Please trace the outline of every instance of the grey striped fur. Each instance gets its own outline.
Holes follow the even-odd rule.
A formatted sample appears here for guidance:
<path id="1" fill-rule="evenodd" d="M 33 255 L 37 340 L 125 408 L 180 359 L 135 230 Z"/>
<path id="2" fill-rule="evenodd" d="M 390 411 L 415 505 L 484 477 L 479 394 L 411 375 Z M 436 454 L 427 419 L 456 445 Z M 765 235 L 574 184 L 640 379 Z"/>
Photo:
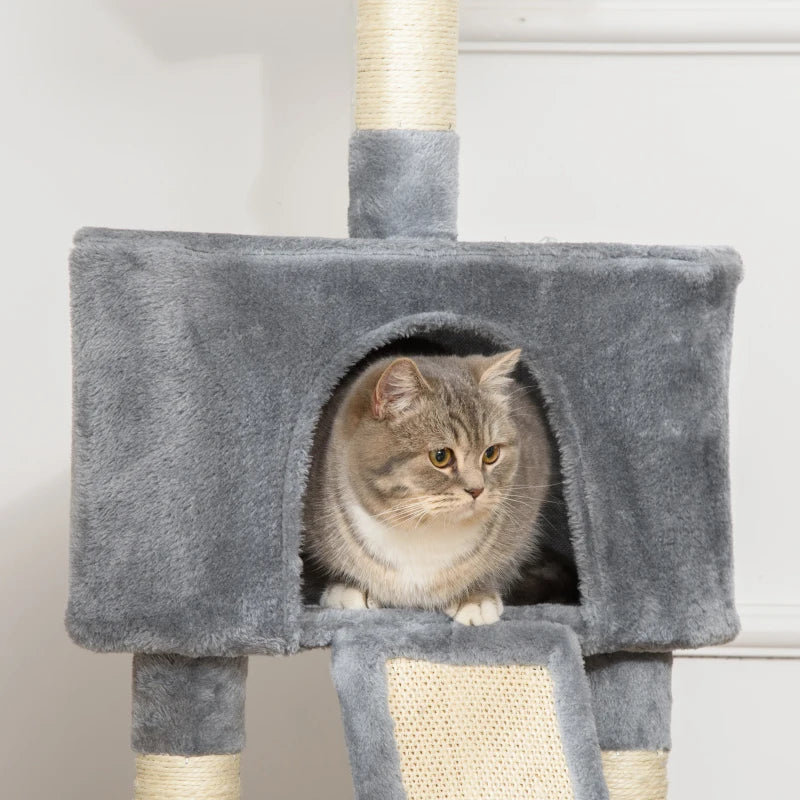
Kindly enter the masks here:
<path id="1" fill-rule="evenodd" d="M 513 351 L 494 356 L 421 356 L 410 359 L 383 358 L 370 365 L 332 401 L 330 438 L 320 443 L 311 468 L 305 514 L 305 548 L 309 556 L 335 581 L 359 588 L 375 605 L 444 609 L 477 594 L 501 594 L 518 575 L 521 564 L 535 551 L 538 536 L 537 519 L 551 479 L 551 452 L 542 412 L 524 388 L 511 378 L 520 353 Z M 400 536 L 457 537 L 457 527 L 481 526 L 473 541 L 425 581 L 415 580 L 410 563 L 390 558 L 365 539 L 351 510 L 358 504 L 373 521 L 387 525 Z M 429 451 L 449 447 L 457 453 L 454 465 L 441 470 L 430 462 Z M 483 464 L 482 454 L 492 445 L 500 445 L 500 455 L 495 464 Z M 482 495 L 473 499 L 465 490 L 477 489 Z M 427 539 L 421 544 L 441 547 Z"/>

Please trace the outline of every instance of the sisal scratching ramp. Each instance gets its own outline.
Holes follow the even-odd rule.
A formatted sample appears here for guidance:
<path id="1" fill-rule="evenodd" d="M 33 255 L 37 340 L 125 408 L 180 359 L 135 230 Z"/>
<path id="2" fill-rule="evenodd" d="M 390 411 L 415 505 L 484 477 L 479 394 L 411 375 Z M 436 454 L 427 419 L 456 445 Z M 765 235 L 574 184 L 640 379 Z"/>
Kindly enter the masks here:
<path id="1" fill-rule="evenodd" d="M 520 800 L 602 800 L 607 798 L 589 691 L 577 638 L 569 628 L 551 623 L 512 623 L 483 630 L 465 627 L 448 630 L 445 626 L 421 624 L 407 627 L 401 636 L 387 629 L 340 631 L 333 640 L 333 673 L 342 706 L 358 800 L 379 797 L 388 800 Z"/>
<path id="2" fill-rule="evenodd" d="M 199 780 L 225 800 L 238 797 L 238 754 L 243 747 L 246 657 L 336 645 L 335 675 L 346 716 L 358 796 L 376 798 L 479 797 L 605 798 L 604 765 L 611 800 L 664 800 L 670 717 L 671 650 L 725 642 L 739 631 L 733 595 L 727 436 L 727 395 L 733 303 L 742 263 L 731 249 L 610 244 L 461 243 L 456 240 L 458 138 L 453 130 L 457 26 L 453 0 L 364 0 L 360 3 L 356 122 L 350 145 L 350 240 L 90 229 L 77 232 L 71 262 L 74 385 L 72 520 L 67 628 L 76 642 L 95 651 L 134 653 L 133 736 L 142 799 L 156 781 L 172 783 L 178 799 L 186 781 Z M 541 400 L 552 437 L 565 510 L 558 526 L 580 580 L 579 604 L 508 605 L 500 623 L 484 629 L 464 629 L 438 613 L 409 609 L 346 611 L 320 608 L 308 594 L 301 531 L 309 468 L 323 410 L 337 387 L 376 354 L 418 348 L 464 355 L 522 348 L 518 377 Z M 501 748 L 479 738 L 489 725 L 503 730 Z M 453 711 L 449 718 L 425 715 L 441 700 Z M 374 744 L 360 739 L 362 728 L 379 732 Z"/>
<path id="3" fill-rule="evenodd" d="M 554 683 L 548 667 L 540 665 L 463 665 L 441 664 L 417 659 L 393 658 L 386 662 L 389 712 L 393 722 L 400 759 L 401 778 L 409 798 L 452 798 L 456 800 L 485 796 L 504 798 L 543 796 L 557 800 L 574 800 L 574 793 L 555 707 Z"/>

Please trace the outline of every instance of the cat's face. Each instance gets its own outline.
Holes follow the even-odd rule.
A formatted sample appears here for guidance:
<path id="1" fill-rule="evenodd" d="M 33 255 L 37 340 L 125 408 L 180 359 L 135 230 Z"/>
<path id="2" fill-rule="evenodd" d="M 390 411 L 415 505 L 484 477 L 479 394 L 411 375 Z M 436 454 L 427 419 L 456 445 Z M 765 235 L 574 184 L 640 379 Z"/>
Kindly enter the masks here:
<path id="1" fill-rule="evenodd" d="M 509 377 L 519 357 L 519 350 L 492 357 L 396 359 L 381 372 L 371 391 L 371 403 L 349 443 L 347 465 L 350 482 L 367 511 L 388 526 L 411 529 L 431 525 L 454 526 L 479 522 L 501 503 L 510 502 L 515 495 L 513 481 L 518 462 L 518 437 L 508 397 L 517 388 Z"/>

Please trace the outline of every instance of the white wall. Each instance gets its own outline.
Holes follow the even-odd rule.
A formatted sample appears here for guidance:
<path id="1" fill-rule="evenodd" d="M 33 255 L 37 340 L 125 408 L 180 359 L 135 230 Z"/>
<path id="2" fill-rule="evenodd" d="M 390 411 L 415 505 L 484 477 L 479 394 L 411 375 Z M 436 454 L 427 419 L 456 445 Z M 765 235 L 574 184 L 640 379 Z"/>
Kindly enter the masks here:
<path id="1" fill-rule="evenodd" d="M 4 241 L 0 309 L 3 388 L 0 394 L 0 767 L 8 797 L 83 799 L 130 795 L 129 656 L 96 656 L 73 647 L 62 630 L 67 558 L 70 371 L 66 260 L 72 231 L 82 225 L 344 236 L 352 58 L 350 9 L 347 1 L 144 0 L 11 0 L 0 7 L 0 167 Z M 732 381 L 732 452 L 738 600 L 787 612 L 776 639 L 797 636 L 799 538 L 794 510 L 799 438 L 796 300 L 800 284 L 795 244 L 800 178 L 800 58 L 796 55 L 605 55 L 470 52 L 460 62 L 459 128 L 462 139 L 460 230 L 464 239 L 558 239 L 733 244 L 744 256 L 748 273 L 739 298 Z M 785 796 L 790 785 L 800 660 L 679 659 L 676 668 L 672 798 Z M 244 781 L 250 797 L 351 797 L 338 710 L 322 652 L 291 659 L 251 659 Z"/>

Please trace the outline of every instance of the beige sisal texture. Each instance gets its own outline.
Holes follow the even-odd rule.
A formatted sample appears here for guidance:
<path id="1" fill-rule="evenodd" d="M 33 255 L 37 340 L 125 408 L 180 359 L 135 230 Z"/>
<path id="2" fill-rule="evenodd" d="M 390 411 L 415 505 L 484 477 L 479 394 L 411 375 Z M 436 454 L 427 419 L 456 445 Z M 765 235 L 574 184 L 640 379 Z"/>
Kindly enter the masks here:
<path id="1" fill-rule="evenodd" d="M 602 751 L 602 762 L 610 800 L 667 800 L 667 785 L 666 768 L 668 752 L 660 749 L 660 751 Z"/>
<path id="2" fill-rule="evenodd" d="M 455 125 L 455 98 L 458 45 L 458 0 L 358 0 L 355 125 L 357 129 L 379 130 L 384 129 L 451 130 Z"/>
<path id="3" fill-rule="evenodd" d="M 240 800 L 240 755 L 191 756 L 149 755 L 137 755 L 134 791 L 134 800 Z"/>
<path id="4" fill-rule="evenodd" d="M 399 658 L 387 661 L 389 709 L 394 722 L 403 785 L 409 800 L 517 800 L 524 797 L 536 800 L 575 800 L 555 710 L 553 683 L 548 670 L 540 666 L 460 666 Z"/>

